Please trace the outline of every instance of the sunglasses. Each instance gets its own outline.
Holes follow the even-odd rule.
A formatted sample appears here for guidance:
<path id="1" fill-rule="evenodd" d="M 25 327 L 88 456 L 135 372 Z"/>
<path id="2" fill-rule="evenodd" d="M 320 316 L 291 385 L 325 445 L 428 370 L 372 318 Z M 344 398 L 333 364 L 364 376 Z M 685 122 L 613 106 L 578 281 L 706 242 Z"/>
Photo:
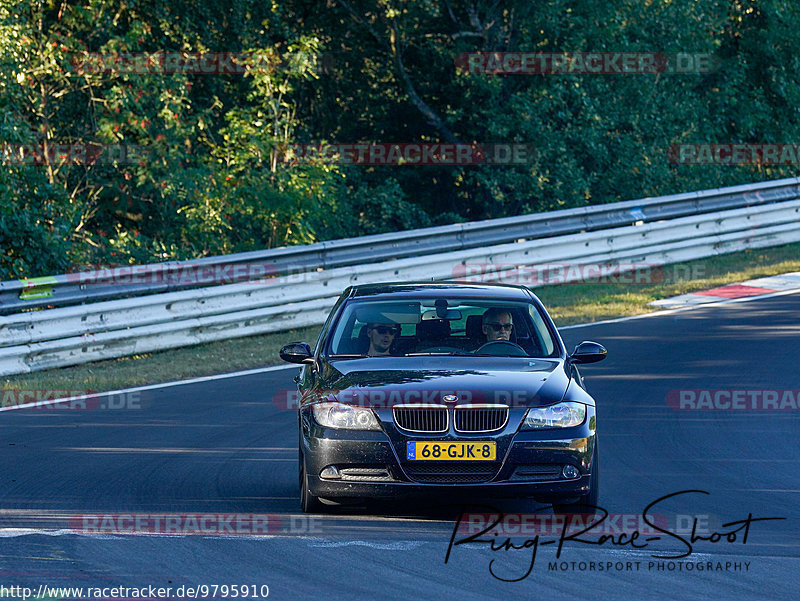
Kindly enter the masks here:
<path id="1" fill-rule="evenodd" d="M 396 336 L 398 328 L 394 326 L 376 326 L 371 329 L 376 331 L 381 335 L 391 334 Z"/>
<path id="2" fill-rule="evenodd" d="M 511 330 L 514 324 L 511 323 L 487 323 L 487 325 L 491 327 L 494 331 L 498 332 L 502 330 Z"/>

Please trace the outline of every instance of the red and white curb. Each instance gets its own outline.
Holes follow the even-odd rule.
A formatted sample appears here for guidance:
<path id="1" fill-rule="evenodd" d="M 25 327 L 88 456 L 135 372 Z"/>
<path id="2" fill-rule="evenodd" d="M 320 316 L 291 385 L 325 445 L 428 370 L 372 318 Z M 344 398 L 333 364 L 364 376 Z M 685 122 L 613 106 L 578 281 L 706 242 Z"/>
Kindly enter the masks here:
<path id="1" fill-rule="evenodd" d="M 717 302 L 723 299 L 733 299 L 766 295 L 789 290 L 800 290 L 800 271 L 781 275 L 771 276 L 723 286 L 703 291 L 652 301 L 647 304 L 660 308 L 669 309 Z"/>

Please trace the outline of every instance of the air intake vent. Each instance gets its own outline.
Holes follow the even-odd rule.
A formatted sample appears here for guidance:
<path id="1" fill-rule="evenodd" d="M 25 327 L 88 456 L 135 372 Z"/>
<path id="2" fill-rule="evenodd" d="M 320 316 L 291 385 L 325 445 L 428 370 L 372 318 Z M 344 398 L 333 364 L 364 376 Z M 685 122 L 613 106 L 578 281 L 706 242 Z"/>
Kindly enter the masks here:
<path id="1" fill-rule="evenodd" d="M 408 463 L 402 465 L 409 478 L 417 482 L 434 483 L 469 483 L 488 482 L 497 474 L 500 464 L 496 462 L 477 464 L 470 462 L 420 462 L 412 464 Z"/>
<path id="2" fill-rule="evenodd" d="M 507 424 L 509 413 L 509 407 L 505 405 L 490 405 L 469 404 L 454 407 L 454 420 L 455 430 L 459 432 L 490 432 L 502 429 Z"/>
<path id="3" fill-rule="evenodd" d="M 438 433 L 445 433 L 449 428 L 448 411 L 446 407 L 434 404 L 410 404 L 408 405 L 395 405 L 393 408 L 393 415 L 394 421 L 398 428 L 411 432 Z"/>

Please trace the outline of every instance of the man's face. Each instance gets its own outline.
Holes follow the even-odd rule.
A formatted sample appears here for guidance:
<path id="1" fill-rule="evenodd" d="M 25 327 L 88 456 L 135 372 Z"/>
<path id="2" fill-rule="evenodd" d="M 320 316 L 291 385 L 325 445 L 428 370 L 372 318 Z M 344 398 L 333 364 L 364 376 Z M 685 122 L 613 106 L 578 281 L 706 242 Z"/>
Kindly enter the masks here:
<path id="1" fill-rule="evenodd" d="M 379 354 L 388 354 L 389 349 L 396 335 L 398 327 L 396 324 L 369 324 L 367 333 L 370 344 L 369 355 Z"/>
<path id="2" fill-rule="evenodd" d="M 498 340 L 510 340 L 511 331 L 513 326 L 512 318 L 509 313 L 503 312 L 487 321 L 483 325 L 482 330 L 488 342 Z"/>

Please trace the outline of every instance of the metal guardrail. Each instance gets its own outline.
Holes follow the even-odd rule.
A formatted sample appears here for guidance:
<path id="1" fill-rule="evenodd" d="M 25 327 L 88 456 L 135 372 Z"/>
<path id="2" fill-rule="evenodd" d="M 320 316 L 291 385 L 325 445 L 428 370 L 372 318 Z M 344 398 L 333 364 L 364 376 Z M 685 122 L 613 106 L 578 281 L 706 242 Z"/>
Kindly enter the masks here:
<path id="1" fill-rule="evenodd" d="M 783 180 L 779 186 L 777 182 L 735 188 L 741 198 L 734 202 L 732 189 L 681 195 L 682 201 L 668 196 L 669 202 L 697 202 L 698 197 L 721 205 L 736 204 L 737 208 L 706 212 L 704 208 L 689 215 L 665 219 L 671 206 L 657 207 L 659 198 L 605 206 L 605 215 L 626 213 L 626 225 L 548 236 L 521 235 L 512 222 L 501 226 L 515 232 L 511 242 L 480 246 L 472 239 L 458 249 L 429 253 L 418 251 L 410 256 L 380 261 L 365 248 L 364 239 L 352 239 L 348 252 L 361 247 L 360 262 L 337 256 L 342 264 L 250 281 L 165 292 L 0 316 L 0 375 L 14 374 L 194 344 L 321 324 L 341 291 L 348 285 L 384 281 L 471 279 L 520 283 L 534 287 L 544 282 L 519 281 L 518 266 L 609 264 L 662 265 L 747 249 L 800 241 L 800 197 L 797 180 Z M 597 210 L 569 210 L 574 218 Z M 480 222 L 458 227 L 479 230 Z M 406 242 L 395 235 L 391 243 L 400 246 Z M 641 205 L 647 206 L 650 220 L 632 218 L 647 216 Z M 279 250 L 304 252 L 304 247 Z M 551 213 L 535 216 L 546 221 Z M 575 281 L 579 274 L 561 281 Z M 407 256 L 407 248 L 397 252 Z"/>
<path id="2" fill-rule="evenodd" d="M 126 283 L 102 284 L 102 271 L 76 273 L 0 282 L 0 316 L 36 308 L 57 307 L 233 283 L 252 279 L 254 271 L 270 278 L 327 269 L 427 255 L 620 227 L 636 223 L 648 223 L 739 208 L 766 205 L 800 198 L 800 177 L 768 182 L 543 213 L 406 231 L 400 235 L 392 233 L 337 240 L 308 245 L 249 252 L 180 262 L 172 262 L 135 267 L 136 278 L 148 283 Z M 220 272 L 224 278 L 197 278 L 190 274 Z M 248 269 L 241 272 L 235 270 L 236 265 L 247 265 Z"/>

